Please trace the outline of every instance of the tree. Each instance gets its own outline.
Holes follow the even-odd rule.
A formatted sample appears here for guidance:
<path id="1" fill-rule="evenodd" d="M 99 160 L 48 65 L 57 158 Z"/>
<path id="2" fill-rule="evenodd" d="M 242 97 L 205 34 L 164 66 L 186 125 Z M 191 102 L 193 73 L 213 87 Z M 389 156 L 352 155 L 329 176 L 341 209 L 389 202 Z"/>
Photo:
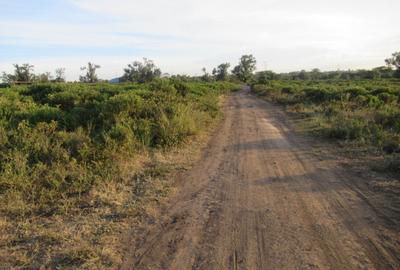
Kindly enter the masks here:
<path id="1" fill-rule="evenodd" d="M 225 81 L 228 79 L 229 75 L 229 70 L 230 64 L 228 63 L 222 63 L 216 68 L 214 68 L 212 74 L 215 76 L 216 80 L 221 81 Z"/>
<path id="2" fill-rule="evenodd" d="M 309 79 L 309 75 L 308 74 L 305 70 L 301 70 L 298 75 L 298 78 L 301 80 L 307 80 Z"/>
<path id="3" fill-rule="evenodd" d="M 310 76 L 312 80 L 319 80 L 321 77 L 321 71 L 317 68 L 315 68 L 310 72 Z"/>
<path id="4" fill-rule="evenodd" d="M 386 64 L 391 67 L 394 66 L 396 69 L 395 76 L 399 78 L 400 78 L 400 52 L 396 52 L 392 54 L 392 57 L 385 60 Z"/>
<path id="5" fill-rule="evenodd" d="M 378 78 L 392 78 L 393 76 L 393 71 L 391 67 L 385 66 L 381 66 L 373 69 L 372 70 L 378 73 Z"/>
<path id="6" fill-rule="evenodd" d="M 4 71 L 1 76 L 1 78 L 2 82 L 10 84 L 8 83 L 10 83 L 14 81 L 14 75 L 5 73 Z"/>
<path id="7" fill-rule="evenodd" d="M 124 69 L 124 74 L 121 79 L 121 81 L 126 81 L 142 83 L 149 82 L 157 78 L 161 77 L 162 72 L 161 71 L 154 63 L 153 61 L 146 58 L 143 58 L 143 62 L 138 61 L 134 61 L 132 64 L 128 64 L 128 67 Z"/>
<path id="8" fill-rule="evenodd" d="M 86 70 L 86 74 L 84 76 L 80 76 L 80 81 L 86 83 L 93 83 L 98 82 L 98 78 L 96 72 L 97 69 L 101 68 L 100 66 L 90 62 L 88 62 L 88 66 L 86 67 L 81 67 L 81 69 L 82 71 Z"/>
<path id="9" fill-rule="evenodd" d="M 35 81 L 41 82 L 42 83 L 46 83 L 51 81 L 52 80 L 52 76 L 50 72 L 46 72 L 41 74 L 40 74 L 36 76 Z"/>
<path id="10" fill-rule="evenodd" d="M 240 61 L 238 65 L 233 68 L 232 72 L 238 79 L 244 82 L 248 82 L 252 77 L 253 73 L 256 69 L 256 60 L 254 56 L 250 54 L 251 55 L 243 55 L 240 59 Z"/>
<path id="11" fill-rule="evenodd" d="M 201 80 L 202 80 L 206 82 L 211 82 L 213 79 L 207 71 L 205 67 L 202 68 L 203 75 L 201 76 Z"/>
<path id="12" fill-rule="evenodd" d="M 17 82 L 29 82 L 33 81 L 34 77 L 33 70 L 34 66 L 27 63 L 28 64 L 21 64 L 23 65 L 15 64 L 13 65 L 15 69 L 14 70 L 14 74 L 8 74 L 4 72 L 3 72 L 2 76 L 2 80 L 8 83 Z"/>
<path id="13" fill-rule="evenodd" d="M 65 68 L 57 68 L 55 71 L 55 80 L 53 81 L 58 82 L 65 82 Z"/>
<path id="14" fill-rule="evenodd" d="M 265 71 L 261 71 L 256 73 L 255 78 L 257 82 L 257 83 L 262 84 L 267 84 L 268 82 L 268 81 L 277 79 L 278 77 L 279 76 L 272 71 L 267 70 Z"/>

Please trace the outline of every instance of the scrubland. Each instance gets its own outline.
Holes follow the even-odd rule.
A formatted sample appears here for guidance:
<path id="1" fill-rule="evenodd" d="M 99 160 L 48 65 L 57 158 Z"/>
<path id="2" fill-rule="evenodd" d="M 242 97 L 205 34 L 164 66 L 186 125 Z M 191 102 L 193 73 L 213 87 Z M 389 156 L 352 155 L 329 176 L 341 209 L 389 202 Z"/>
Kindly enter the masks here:
<path id="1" fill-rule="evenodd" d="M 219 104 L 221 96 L 236 88 L 236 84 L 225 82 L 187 82 L 177 79 L 157 79 L 150 83 L 140 84 L 132 83 L 114 84 L 53 83 L 3 88 L 0 92 L 0 210 L 0 260 L 5 268 L 37 269 L 41 267 L 55 269 L 91 269 L 114 268 L 122 261 L 124 235 L 140 216 L 151 215 L 152 207 L 170 191 L 172 180 L 168 177 L 170 173 L 189 165 L 205 134 L 220 116 Z"/>

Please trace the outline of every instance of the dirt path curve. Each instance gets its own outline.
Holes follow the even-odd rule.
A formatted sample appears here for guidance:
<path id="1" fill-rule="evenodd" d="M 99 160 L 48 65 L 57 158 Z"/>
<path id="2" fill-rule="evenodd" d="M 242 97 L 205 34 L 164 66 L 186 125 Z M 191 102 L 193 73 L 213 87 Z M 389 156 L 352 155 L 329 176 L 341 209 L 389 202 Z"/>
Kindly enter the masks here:
<path id="1" fill-rule="evenodd" d="M 160 225 L 156 226 L 136 244 L 136 248 L 125 262 L 122 269 L 313 269 L 400 269 L 399 229 L 394 221 L 387 218 L 374 207 L 358 188 L 352 185 L 355 176 L 338 167 L 334 162 L 328 163 L 318 158 L 301 138 L 293 133 L 280 109 L 251 95 L 245 90 L 232 95 L 227 102 L 224 120 L 211 141 L 201 161 L 185 175 L 178 194 L 164 214 L 165 218 Z"/>

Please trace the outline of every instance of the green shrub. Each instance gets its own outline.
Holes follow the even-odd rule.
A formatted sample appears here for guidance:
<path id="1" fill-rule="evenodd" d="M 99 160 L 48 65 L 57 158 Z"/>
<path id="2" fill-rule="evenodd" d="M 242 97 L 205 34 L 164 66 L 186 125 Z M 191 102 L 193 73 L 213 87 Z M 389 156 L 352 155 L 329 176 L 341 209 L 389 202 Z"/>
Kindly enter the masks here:
<path id="1" fill-rule="evenodd" d="M 345 119 L 347 120 L 341 119 L 337 119 L 332 125 L 330 128 L 325 131 L 325 134 L 329 137 L 337 139 L 352 140 L 359 139 L 363 138 L 366 127 L 366 125 L 363 121 L 354 119 Z"/>
<path id="2" fill-rule="evenodd" d="M 397 96 L 394 95 L 389 93 L 381 93 L 377 95 L 378 97 L 383 103 L 388 104 L 393 103 L 397 101 Z"/>
<path id="3" fill-rule="evenodd" d="M 368 92 L 364 87 L 358 86 L 355 86 L 348 88 L 344 90 L 344 93 L 349 93 L 351 97 L 351 98 L 355 98 L 362 95 L 367 95 L 368 93 Z"/>
<path id="4" fill-rule="evenodd" d="M 119 85 L 66 83 L 62 84 L 38 84 L 1 90 L 0 98 L 0 201 L 18 198 L 31 207 L 17 207 L 25 212 L 12 214 L 27 214 L 31 211 L 40 211 L 51 212 L 59 206 L 60 201 L 89 192 L 93 186 L 101 182 L 119 181 L 122 175 L 118 162 L 147 147 L 164 148 L 178 145 L 210 124 L 219 113 L 218 96 L 230 89 L 238 88 L 235 84 L 223 82 L 211 83 L 184 82 L 175 80 L 161 79 L 148 84 L 123 84 Z"/>
<path id="5" fill-rule="evenodd" d="M 372 144 L 387 152 L 397 152 L 397 140 L 387 138 L 398 138 L 400 131 L 400 91 L 399 82 L 394 80 L 370 80 L 366 81 L 360 80 L 338 80 L 332 79 L 321 81 L 316 80 L 302 81 L 289 80 L 283 81 L 270 81 L 266 84 L 257 84 L 252 86 L 252 91 L 259 95 L 266 96 L 269 100 L 286 105 L 292 110 L 300 113 L 304 116 L 313 117 L 318 124 L 313 130 L 327 137 L 342 140 L 355 140 L 364 143 Z"/>

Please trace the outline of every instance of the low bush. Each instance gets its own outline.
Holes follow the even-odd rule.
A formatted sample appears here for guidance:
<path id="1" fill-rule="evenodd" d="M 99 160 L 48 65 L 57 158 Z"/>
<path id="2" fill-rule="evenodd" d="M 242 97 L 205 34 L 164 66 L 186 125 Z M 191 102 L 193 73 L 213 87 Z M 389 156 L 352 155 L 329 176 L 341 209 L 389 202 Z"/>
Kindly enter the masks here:
<path id="1" fill-rule="evenodd" d="M 365 81 L 359 80 L 355 81 L 327 80 L 323 81 L 313 80 L 308 81 L 280 80 L 275 81 L 271 80 L 266 84 L 256 84 L 251 87 L 256 94 L 265 96 L 269 100 L 292 107 L 294 111 L 308 111 L 302 116 L 309 116 L 317 118 L 319 123 L 317 133 L 327 137 L 342 140 L 353 140 L 374 145 L 387 152 L 396 152 L 398 140 L 400 133 L 400 82 L 393 80 L 369 80 Z"/>
<path id="2" fill-rule="evenodd" d="M 218 95 L 238 87 L 234 84 L 225 82 L 211 83 L 185 82 L 175 80 L 161 79 L 147 84 L 123 84 L 119 85 L 63 83 L 57 84 L 36 84 L 28 86 L 5 88 L 0 91 L 0 195 L 1 211 L 14 215 L 25 215 L 36 212 L 47 213 L 57 211 L 60 201 L 87 193 L 99 183 L 110 181 L 120 181 L 122 177 L 118 162 L 132 156 L 137 152 L 149 148 L 166 148 L 178 145 L 208 126 L 219 113 Z M 7 208 L 13 200 L 18 200 L 21 207 Z"/>

